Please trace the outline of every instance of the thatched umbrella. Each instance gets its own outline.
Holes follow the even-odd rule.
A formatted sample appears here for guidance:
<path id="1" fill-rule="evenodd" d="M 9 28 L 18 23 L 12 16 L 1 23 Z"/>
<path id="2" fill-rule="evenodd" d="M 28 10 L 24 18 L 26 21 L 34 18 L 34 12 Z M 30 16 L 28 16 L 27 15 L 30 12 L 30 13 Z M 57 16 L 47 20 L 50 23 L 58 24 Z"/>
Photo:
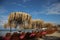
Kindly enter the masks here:
<path id="1" fill-rule="evenodd" d="M 7 24 L 4 24 L 4 28 L 8 27 L 7 26 Z"/>
<path id="2" fill-rule="evenodd" d="M 34 19 L 36 20 L 32 20 L 32 28 L 38 28 L 39 29 L 43 27 L 43 25 L 44 21 L 39 19 Z"/>
<path id="3" fill-rule="evenodd" d="M 44 27 L 51 28 L 53 26 L 52 23 L 44 23 Z"/>
<path id="4" fill-rule="evenodd" d="M 17 26 L 20 26 L 20 28 L 22 27 L 19 25 L 25 25 L 23 26 L 22 26 L 24 29 L 27 25 L 24 24 L 32 25 L 30 24 L 31 22 L 30 23 L 31 19 L 31 16 L 29 14 L 22 12 L 12 12 L 8 17 L 8 24 L 11 30 L 11 27 L 17 28 Z M 29 28 L 29 27 L 28 26 L 28 28 Z"/>
<path id="5" fill-rule="evenodd" d="M 57 30 L 56 26 L 51 23 L 45 23 L 44 26 L 45 27 L 47 28 L 47 34 L 51 34 L 55 32 L 56 30 L 57 32 Z"/>

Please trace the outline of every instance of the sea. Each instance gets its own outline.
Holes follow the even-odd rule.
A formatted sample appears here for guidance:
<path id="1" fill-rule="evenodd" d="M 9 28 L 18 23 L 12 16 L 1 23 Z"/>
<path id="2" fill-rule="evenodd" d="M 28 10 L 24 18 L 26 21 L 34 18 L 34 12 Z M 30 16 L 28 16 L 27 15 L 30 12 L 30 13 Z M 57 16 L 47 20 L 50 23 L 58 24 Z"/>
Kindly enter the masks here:
<path id="1" fill-rule="evenodd" d="M 6 28 L 0 27 L 0 36 L 5 36 L 6 33 L 10 33 L 11 32 L 11 33 L 18 32 L 19 34 L 20 30 L 22 32 L 33 32 L 31 31 L 35 29 L 23 29 L 13 28 L 9 29 L 11 28 Z M 12 31 L 10 31 L 10 30 L 11 30 Z"/>

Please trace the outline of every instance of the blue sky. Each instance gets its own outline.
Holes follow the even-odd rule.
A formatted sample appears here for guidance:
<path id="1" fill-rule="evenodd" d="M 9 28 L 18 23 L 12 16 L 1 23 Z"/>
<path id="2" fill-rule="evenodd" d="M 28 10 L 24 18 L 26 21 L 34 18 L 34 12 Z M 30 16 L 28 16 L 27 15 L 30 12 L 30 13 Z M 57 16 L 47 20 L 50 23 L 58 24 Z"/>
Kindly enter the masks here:
<path id="1" fill-rule="evenodd" d="M 58 24 L 60 24 L 60 17 L 59 19 L 60 15 L 60 0 L 0 0 L 0 26 L 2 26 L 6 21 L 7 23 L 8 15 L 12 12 L 26 12 L 31 15 L 33 19 L 41 19 L 45 21 L 46 22 L 50 22 Z"/>

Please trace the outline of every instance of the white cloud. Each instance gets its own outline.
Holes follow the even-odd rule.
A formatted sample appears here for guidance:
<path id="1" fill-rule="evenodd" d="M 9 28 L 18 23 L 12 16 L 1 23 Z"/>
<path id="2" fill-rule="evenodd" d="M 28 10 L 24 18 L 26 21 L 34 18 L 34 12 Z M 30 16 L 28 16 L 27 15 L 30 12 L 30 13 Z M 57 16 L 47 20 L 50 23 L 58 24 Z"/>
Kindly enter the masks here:
<path id="1" fill-rule="evenodd" d="M 5 21 L 5 17 L 6 19 L 5 15 L 4 18 L 1 14 L 0 17 L 0 26 L 2 26 Z M 5 11 L 6 10 L 1 10 L 0 8 L 0 14 L 4 13 Z"/>
<path id="2" fill-rule="evenodd" d="M 24 4 L 26 2 L 32 1 L 30 0 L 23 0 Z"/>
<path id="3" fill-rule="evenodd" d="M 14 5 L 15 5 L 26 8 L 27 6 L 24 5 L 20 3 L 14 2 L 11 3 Z"/>
<path id="4" fill-rule="evenodd" d="M 33 13 L 37 15 L 40 14 L 44 13 L 42 12 L 44 11 L 33 11 L 32 13 L 31 11 L 31 15 Z"/>
<path id="5" fill-rule="evenodd" d="M 12 2 L 11 4 L 18 4 L 16 2 Z"/>
<path id="6" fill-rule="evenodd" d="M 48 15 L 51 14 L 60 14 L 60 3 L 53 3 L 52 5 L 48 6 L 45 5 L 43 6 L 47 8 L 40 13 L 44 13 Z"/>
<path id="7" fill-rule="evenodd" d="M 0 26 L 2 26 L 6 23 L 7 23 L 8 16 L 2 16 L 1 14 L 0 19 Z"/>
<path id="8" fill-rule="evenodd" d="M 26 8 L 27 6 L 20 4 L 16 4 L 19 6 Z"/>
<path id="9" fill-rule="evenodd" d="M 6 9 L 2 8 L 0 10 L 0 14 L 7 12 L 8 12 Z"/>
<path id="10" fill-rule="evenodd" d="M 49 6 L 44 5 L 45 9 L 41 11 L 34 11 L 31 13 L 38 14 L 44 14 L 48 15 L 53 14 L 60 14 L 60 3 L 55 3 Z"/>
<path id="11" fill-rule="evenodd" d="M 48 7 L 47 11 L 46 9 L 47 14 L 60 14 L 60 3 L 56 3 L 54 4 L 53 4 L 49 7 Z"/>

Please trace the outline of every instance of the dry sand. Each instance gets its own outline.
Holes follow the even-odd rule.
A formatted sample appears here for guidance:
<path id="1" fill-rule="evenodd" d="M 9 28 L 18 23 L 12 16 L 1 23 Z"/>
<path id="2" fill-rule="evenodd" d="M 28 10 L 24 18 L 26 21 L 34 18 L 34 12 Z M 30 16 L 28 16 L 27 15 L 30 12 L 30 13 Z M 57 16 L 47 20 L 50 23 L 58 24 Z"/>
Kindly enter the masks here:
<path id="1" fill-rule="evenodd" d="M 45 36 L 53 36 L 60 37 L 60 33 L 56 32 L 52 34 L 48 34 Z M 39 38 L 37 39 L 39 40 L 43 40 L 45 39 Z"/>
<path id="2" fill-rule="evenodd" d="M 52 34 L 48 34 L 45 36 L 53 36 L 60 37 L 60 33 L 56 32 Z"/>

